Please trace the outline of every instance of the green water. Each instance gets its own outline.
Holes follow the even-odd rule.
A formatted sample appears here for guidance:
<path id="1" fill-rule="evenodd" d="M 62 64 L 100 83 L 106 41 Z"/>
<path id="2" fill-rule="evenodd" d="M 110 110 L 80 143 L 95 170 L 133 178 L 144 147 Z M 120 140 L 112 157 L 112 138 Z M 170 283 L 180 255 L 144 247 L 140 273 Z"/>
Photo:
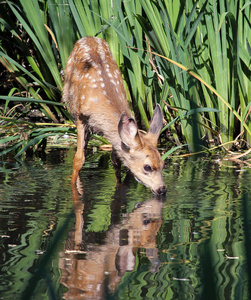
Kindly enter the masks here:
<path id="1" fill-rule="evenodd" d="M 186 160 L 182 159 L 168 160 L 164 172 L 167 193 L 165 197 L 155 198 L 149 189 L 138 183 L 132 178 L 126 178 L 125 184 L 115 187 L 115 176 L 108 155 L 95 154 L 90 157 L 81 172 L 83 194 L 79 195 L 75 190 L 71 190 L 70 181 L 74 149 L 64 150 L 55 149 L 48 152 L 46 157 L 20 162 L 12 160 L 0 162 L 0 299 L 91 299 L 249 299 L 250 282 L 251 224 L 251 170 L 246 164 L 240 165 L 232 162 L 213 159 Z"/>

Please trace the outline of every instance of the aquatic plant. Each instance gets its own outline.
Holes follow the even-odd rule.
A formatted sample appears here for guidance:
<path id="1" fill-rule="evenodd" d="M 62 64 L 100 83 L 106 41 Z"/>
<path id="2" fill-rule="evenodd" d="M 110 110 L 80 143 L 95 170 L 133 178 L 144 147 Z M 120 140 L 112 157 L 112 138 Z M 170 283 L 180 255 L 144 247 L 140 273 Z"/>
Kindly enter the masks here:
<path id="1" fill-rule="evenodd" d="M 250 98 L 251 94 L 250 72 L 251 37 L 250 24 L 251 10 L 249 1 L 201 0 L 196 1 L 132 0 L 77 1 L 67 0 L 33 1 L 19 0 L 14 3 L 7 1 L 1 2 L 1 32 L 0 61 L 5 69 L 1 72 L 4 79 L 0 87 L 1 93 L 1 127 L 14 128 L 18 133 L 11 137 L 9 130 L 4 130 L 0 142 L 7 147 L 0 154 L 15 150 L 17 155 L 26 151 L 23 135 L 28 137 L 30 145 L 35 145 L 44 138 L 44 131 L 51 134 L 62 134 L 73 126 L 70 115 L 60 102 L 63 83 L 63 71 L 70 52 L 76 40 L 87 35 L 105 38 L 108 42 L 125 80 L 128 97 L 138 121 L 148 128 L 148 120 L 152 115 L 155 104 L 160 103 L 165 113 L 166 127 L 172 150 L 166 156 L 178 148 L 187 145 L 190 152 L 221 145 L 228 149 L 234 145 L 234 150 L 250 144 L 251 135 Z M 34 109 L 36 120 L 30 122 L 28 112 Z M 28 134 L 31 129 L 37 132 L 36 139 Z M 68 125 L 60 132 L 59 128 L 63 128 L 60 124 Z M 37 121 L 38 115 L 43 117 Z"/>

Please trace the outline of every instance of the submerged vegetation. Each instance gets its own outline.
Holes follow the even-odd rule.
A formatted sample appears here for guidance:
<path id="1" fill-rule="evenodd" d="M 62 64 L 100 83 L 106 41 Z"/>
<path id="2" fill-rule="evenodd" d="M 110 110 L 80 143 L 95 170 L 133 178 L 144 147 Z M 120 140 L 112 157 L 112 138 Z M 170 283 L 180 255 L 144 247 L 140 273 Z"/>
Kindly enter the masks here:
<path id="1" fill-rule="evenodd" d="M 84 36 L 97 36 L 107 41 L 123 75 L 129 101 L 137 119 L 146 130 L 156 102 L 162 106 L 166 123 L 163 133 L 162 144 L 165 152 L 163 159 L 181 147 L 185 147 L 191 152 L 219 148 L 227 150 L 248 149 L 251 143 L 251 72 L 250 68 L 251 64 L 251 6 L 249 1 L 211 0 L 186 1 L 178 0 L 169 1 L 159 0 L 132 0 L 128 1 L 114 0 L 84 0 L 80 1 L 64 0 L 35 1 L 1 1 L 0 28 L 1 32 L 0 49 L 1 74 L 0 91 L 0 125 L 2 129 L 0 139 L 1 148 L 0 155 L 14 151 L 16 156 L 24 155 L 29 149 L 36 150 L 40 143 L 43 147 L 47 139 L 52 136 L 54 140 L 65 135 L 75 134 L 75 130 L 69 113 L 61 101 L 65 64 L 76 40 Z"/>

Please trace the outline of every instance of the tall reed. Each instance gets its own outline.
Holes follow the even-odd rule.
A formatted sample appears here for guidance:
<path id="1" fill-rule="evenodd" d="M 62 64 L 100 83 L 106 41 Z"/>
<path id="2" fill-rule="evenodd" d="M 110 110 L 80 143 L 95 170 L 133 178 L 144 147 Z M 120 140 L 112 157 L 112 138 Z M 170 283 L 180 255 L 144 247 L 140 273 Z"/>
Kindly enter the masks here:
<path id="1" fill-rule="evenodd" d="M 241 1 L 235 3 L 228 1 L 162 1 L 141 0 L 142 6 L 147 18 L 140 18 L 141 23 L 144 27 L 147 34 L 155 51 L 165 57 L 171 59 L 186 68 L 186 73 L 176 64 L 171 64 L 163 58 L 155 58 L 166 81 L 163 89 L 168 90 L 165 94 L 170 105 L 178 108 L 177 113 L 172 110 L 174 117 L 179 116 L 186 141 L 190 144 L 193 139 L 193 129 L 197 121 L 200 125 L 197 132 L 200 137 L 205 134 L 211 139 L 216 133 L 223 143 L 231 141 L 241 132 L 250 144 L 250 107 L 249 98 L 251 89 L 250 78 L 250 44 L 251 40 L 250 29 L 250 5 Z M 184 113 L 192 109 L 205 108 L 205 107 L 218 109 L 200 113 L 195 119 Z M 188 70 L 191 70 L 203 80 L 198 81 Z M 241 131 L 234 125 L 240 120 Z M 242 132 L 244 123 L 246 124 L 245 132 Z M 217 90 L 217 96 L 213 91 Z"/>
<path id="2" fill-rule="evenodd" d="M 2 4 L 1 30 L 4 37 L 0 51 L 0 61 L 14 80 L 8 95 L 0 96 L 6 103 L 5 108 L 9 105 L 9 101 L 24 101 L 20 95 L 32 98 L 26 102 L 37 106 L 52 123 L 61 123 L 71 118 L 66 109 L 59 105 L 63 83 L 63 71 L 71 50 L 76 40 L 86 35 L 102 37 L 106 39 L 123 74 L 128 97 L 137 118 L 147 128 L 155 103 L 159 102 L 164 110 L 167 127 L 171 128 L 176 146 L 188 143 L 190 151 L 200 150 L 202 138 L 209 147 L 221 143 L 225 144 L 242 138 L 250 144 L 251 135 L 250 98 L 251 89 L 250 76 L 251 33 L 250 26 L 251 9 L 249 2 L 242 0 L 235 2 L 228 0 L 169 1 L 159 0 L 139 0 L 123 1 L 119 0 L 89 1 L 84 0 L 80 1 L 66 0 L 33 1 L 19 0 L 14 4 L 8 1 Z M 13 23 L 11 13 L 16 18 Z M 53 105 L 49 101 L 55 101 Z M 3 114 L 2 119 L 7 116 Z"/>

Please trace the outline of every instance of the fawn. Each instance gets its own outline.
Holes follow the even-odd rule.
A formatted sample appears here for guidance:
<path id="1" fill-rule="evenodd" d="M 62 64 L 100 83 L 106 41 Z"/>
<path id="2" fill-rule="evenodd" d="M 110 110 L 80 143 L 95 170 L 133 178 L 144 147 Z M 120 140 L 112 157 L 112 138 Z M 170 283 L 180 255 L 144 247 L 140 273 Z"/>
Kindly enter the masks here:
<path id="1" fill-rule="evenodd" d="M 157 104 L 150 125 L 150 129 L 146 134 L 139 131 L 135 121 L 130 112 L 123 83 L 122 77 L 115 60 L 112 55 L 108 45 L 103 39 L 92 37 L 86 37 L 77 41 L 70 55 L 65 71 L 65 78 L 63 98 L 68 104 L 77 128 L 77 151 L 74 158 L 71 184 L 76 184 L 79 172 L 85 161 L 85 156 L 84 152 L 88 139 L 88 130 L 89 126 L 94 132 L 102 133 L 107 140 L 111 143 L 113 148 L 112 156 L 112 160 L 118 184 L 121 180 L 121 162 L 130 169 L 136 179 L 148 187 L 156 194 L 166 194 L 166 188 L 163 180 L 162 171 L 164 163 L 157 149 L 157 143 L 159 135 L 163 125 L 163 118 L 161 107 Z"/>

